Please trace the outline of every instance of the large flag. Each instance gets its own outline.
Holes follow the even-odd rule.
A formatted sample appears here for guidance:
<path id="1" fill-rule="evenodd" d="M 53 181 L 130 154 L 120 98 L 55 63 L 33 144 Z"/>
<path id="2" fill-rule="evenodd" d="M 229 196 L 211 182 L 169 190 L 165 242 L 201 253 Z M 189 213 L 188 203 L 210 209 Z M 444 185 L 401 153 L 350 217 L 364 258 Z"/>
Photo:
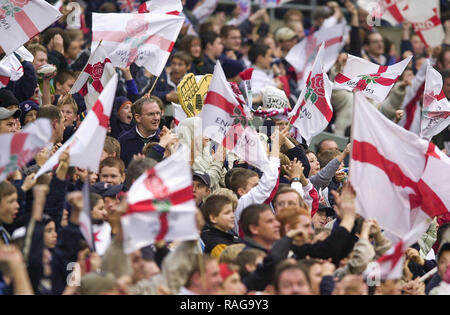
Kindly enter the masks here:
<path id="1" fill-rule="evenodd" d="M 379 267 L 381 279 L 401 279 L 403 275 L 403 269 L 406 251 L 409 248 L 420 239 L 420 238 L 427 230 L 432 220 L 423 220 L 400 240 L 387 252 L 376 261 L 376 263 Z"/>
<path id="2" fill-rule="evenodd" d="M 403 22 L 404 21 L 408 21 L 412 23 L 415 33 L 419 35 L 423 42 L 429 47 L 440 46 L 445 36 L 439 15 L 439 0 L 359 0 L 357 5 L 368 11 L 371 15 L 377 19 L 384 19 L 394 26 Z"/>
<path id="3" fill-rule="evenodd" d="M 306 87 L 302 89 L 302 92 L 295 106 L 290 115 L 292 117 L 290 122 L 298 131 L 299 136 L 303 137 L 309 145 L 313 137 L 323 131 L 331 120 L 333 115 L 333 110 L 330 101 L 332 90 L 332 84 L 324 70 L 323 63 L 325 50 L 323 42 L 320 48 L 311 71 L 306 82 Z M 302 142 L 301 137 L 297 137 L 298 141 Z"/>
<path id="4" fill-rule="evenodd" d="M 203 135 L 221 144 L 229 150 L 237 154 L 240 158 L 257 167 L 264 171 L 269 164 L 267 156 L 256 132 L 251 126 L 250 118 L 243 107 L 239 102 L 229 83 L 227 81 L 224 73 L 219 61 L 216 64 L 212 79 L 205 100 L 205 104 L 201 112 Z"/>
<path id="5" fill-rule="evenodd" d="M 421 125 L 421 137 L 429 141 L 433 136 L 438 134 L 448 126 L 450 125 L 450 104 L 442 89 L 443 84 L 442 77 L 431 65 L 428 65 L 425 84 Z M 424 63 L 423 67 L 427 65 Z"/>
<path id="6" fill-rule="evenodd" d="M 352 128 L 353 135 L 352 154 L 350 165 L 350 179 L 357 193 L 356 206 L 358 213 L 367 218 L 374 218 L 379 222 L 380 226 L 398 240 L 406 236 L 408 232 L 426 219 L 448 213 L 450 206 L 450 159 L 432 144 L 420 138 L 414 134 L 397 125 L 382 115 L 359 91 L 355 96 L 354 121 Z"/>
<path id="7" fill-rule="evenodd" d="M 151 73 L 156 76 L 159 76 L 166 64 L 182 26 L 184 21 L 184 17 L 172 15 L 156 13 L 140 14 L 125 13 L 119 14 L 112 13 L 106 14 L 93 13 L 93 29 L 92 52 L 96 49 L 100 41 L 113 65 L 120 68 L 125 68 L 134 62 L 136 65 L 145 67 Z"/>
<path id="8" fill-rule="evenodd" d="M 45 1 L 43 0 L 2 0 L 0 3 L 0 45 L 7 55 L 12 53 L 21 46 L 53 23 L 63 15 L 54 7 Z"/>
<path id="9" fill-rule="evenodd" d="M 380 66 L 369 61 L 349 54 L 347 62 L 342 73 L 339 73 L 335 78 L 335 89 L 343 89 L 351 91 L 358 90 L 362 91 L 365 96 L 373 99 L 379 102 L 383 101 L 410 61 L 412 56 L 409 57 L 391 66 Z"/>
<path id="10" fill-rule="evenodd" d="M 419 135 L 421 128 L 421 114 L 422 102 L 424 91 L 427 68 L 430 65 L 429 60 L 426 60 L 421 67 L 414 77 L 411 86 L 406 87 L 406 94 L 403 101 L 402 106 L 404 113 L 402 118 L 398 124 L 406 129 Z"/>
<path id="11" fill-rule="evenodd" d="M 346 32 L 346 24 L 339 24 L 329 28 L 322 28 L 308 36 L 301 41 L 290 50 L 286 57 L 286 59 L 295 69 L 297 73 L 297 79 L 299 87 L 303 87 L 307 78 L 307 76 L 310 72 L 319 49 L 323 42 L 325 50 L 323 64 L 324 72 L 328 72 L 336 62 L 337 58 L 345 43 L 344 39 Z"/>
<path id="12" fill-rule="evenodd" d="M 52 135 L 52 127 L 50 121 L 44 118 L 39 118 L 34 122 L 26 125 L 22 131 L 17 133 L 8 133 L 0 135 L 0 145 L 2 149 L 0 151 L 0 182 L 6 179 L 9 174 L 24 166 L 34 158 L 40 150 L 49 145 Z"/>
<path id="13" fill-rule="evenodd" d="M 161 240 L 171 241 L 176 240 L 189 240 L 198 238 L 198 233 L 195 221 L 196 207 L 192 189 L 192 176 L 187 148 L 181 147 L 177 152 L 140 176 L 131 187 L 127 195 L 128 209 L 121 219 L 124 237 L 124 250 L 127 254 Z"/>
<path id="14" fill-rule="evenodd" d="M 90 250 L 95 251 L 95 244 L 93 232 L 92 228 L 91 211 L 91 207 L 89 183 L 89 179 L 86 179 L 83 185 L 82 191 L 83 197 L 83 208 L 79 218 L 79 225 L 80 231 L 83 237 L 89 246 Z"/>
<path id="15" fill-rule="evenodd" d="M 111 78 L 115 75 L 115 71 L 102 45 L 100 43 L 90 57 L 86 65 L 69 92 L 72 94 L 79 92 L 84 98 L 88 110 L 90 110 L 95 103 L 104 88 Z"/>
<path id="16" fill-rule="evenodd" d="M 150 0 L 152 1 L 147 1 L 141 4 L 138 11 L 140 13 L 158 13 L 174 15 L 178 15 L 182 12 L 183 8 L 182 4 L 180 0 Z"/>
<path id="17" fill-rule="evenodd" d="M 96 172 L 98 171 L 100 160 L 108 127 L 118 80 L 117 74 L 112 78 L 108 83 L 95 104 L 84 119 L 79 128 L 72 137 L 61 146 L 40 169 L 36 175 L 36 178 L 45 173 L 53 169 L 57 164 L 61 153 L 70 147 L 70 166 L 74 166 Z"/>

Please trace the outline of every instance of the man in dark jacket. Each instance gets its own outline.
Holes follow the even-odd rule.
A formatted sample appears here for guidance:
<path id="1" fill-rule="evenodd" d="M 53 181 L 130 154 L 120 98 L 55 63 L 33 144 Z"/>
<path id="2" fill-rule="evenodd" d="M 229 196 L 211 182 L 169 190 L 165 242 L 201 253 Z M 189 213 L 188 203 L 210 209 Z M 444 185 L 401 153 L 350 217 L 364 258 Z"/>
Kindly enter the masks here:
<path id="1" fill-rule="evenodd" d="M 150 142 L 159 142 L 160 138 L 160 131 L 159 127 L 161 116 L 163 113 L 163 104 L 159 98 L 152 96 L 150 97 L 144 97 L 135 102 L 132 107 L 133 111 L 133 115 L 137 123 L 136 127 L 131 129 L 120 136 L 118 140 L 119 140 L 121 147 L 121 155 L 120 157 L 124 162 L 127 167 L 133 157 L 133 155 L 141 153 L 144 145 Z"/>

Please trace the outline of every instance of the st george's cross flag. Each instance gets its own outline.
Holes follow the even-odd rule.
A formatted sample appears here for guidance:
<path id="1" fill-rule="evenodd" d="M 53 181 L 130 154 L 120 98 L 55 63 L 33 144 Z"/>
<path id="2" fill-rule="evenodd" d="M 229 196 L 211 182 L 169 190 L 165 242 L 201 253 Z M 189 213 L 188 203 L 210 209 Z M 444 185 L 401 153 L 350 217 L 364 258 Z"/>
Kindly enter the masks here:
<path id="1" fill-rule="evenodd" d="M 381 279 L 385 280 L 390 279 L 401 279 L 403 275 L 403 271 L 405 256 L 407 249 L 417 242 L 426 231 L 431 223 L 431 219 L 427 219 L 422 221 L 397 242 L 394 246 L 376 261 L 376 265 L 377 264 L 380 271 L 380 275 Z"/>
<path id="2" fill-rule="evenodd" d="M 117 74 L 112 78 L 108 83 L 95 104 L 89 112 L 78 129 L 50 158 L 40 169 L 36 175 L 36 178 L 45 173 L 51 170 L 58 164 L 59 156 L 68 148 L 70 148 L 70 166 L 74 166 L 96 172 L 98 172 L 101 154 L 103 149 L 105 139 L 107 132 L 118 80 Z"/>
<path id="3" fill-rule="evenodd" d="M 412 81 L 411 85 L 406 88 L 406 94 L 403 100 L 402 107 L 404 114 L 398 124 L 406 129 L 419 135 L 421 127 L 421 114 L 422 104 L 424 92 L 427 69 L 430 64 L 430 60 L 426 60 L 421 67 L 414 77 Z"/>
<path id="4" fill-rule="evenodd" d="M 430 141 L 433 136 L 438 134 L 448 126 L 450 125 L 450 104 L 443 91 L 443 82 L 442 77 L 439 72 L 435 70 L 432 66 L 428 65 L 427 70 L 424 92 L 422 113 L 421 120 L 421 131 L 420 136 L 424 139 Z M 425 64 L 421 66 L 427 66 Z"/>
<path id="5" fill-rule="evenodd" d="M 397 25 L 405 21 L 411 22 L 415 33 L 422 39 L 426 46 L 431 47 L 440 46 L 443 40 L 445 35 L 440 18 L 439 0 L 359 0 L 358 2 L 358 6 L 369 12 L 370 16 L 378 20 L 381 19 L 388 21 L 393 26 Z"/>
<path id="6" fill-rule="evenodd" d="M 350 164 L 350 179 L 356 191 L 356 207 L 358 213 L 367 218 L 375 218 L 382 228 L 398 239 L 405 237 L 409 232 L 424 220 L 448 213 L 450 208 L 450 159 L 435 146 L 392 122 L 381 114 L 361 93 L 357 92 L 355 96 L 354 119 L 352 127 L 353 137 L 352 152 Z"/>
<path id="7" fill-rule="evenodd" d="M 389 92 L 405 69 L 412 57 L 411 56 L 391 66 L 381 66 L 361 58 L 349 54 L 347 62 L 342 73 L 337 74 L 335 78 L 335 89 L 343 89 L 351 91 L 360 90 L 367 97 L 375 100 L 381 102 L 385 99 Z"/>
<path id="8" fill-rule="evenodd" d="M 172 155 L 144 173 L 133 183 L 127 195 L 128 208 L 126 213 L 121 217 L 124 239 L 124 252 L 127 254 L 161 240 L 171 241 L 178 240 L 191 240 L 199 238 L 196 223 L 196 206 L 192 189 L 192 174 L 189 162 L 189 156 L 187 147 L 182 146 L 179 150 Z"/>
<path id="9" fill-rule="evenodd" d="M 43 0 L 0 0 L 0 45 L 7 55 L 12 53 L 35 36 L 59 19 L 62 15 L 55 7 Z"/>
<path id="10" fill-rule="evenodd" d="M 224 147 L 233 152 L 242 159 L 264 171 L 269 165 L 267 155 L 256 132 L 251 126 L 251 122 L 246 110 L 240 103 L 227 80 L 219 61 L 216 64 L 211 82 L 205 100 L 203 108 L 201 112 L 203 135 L 218 143 L 221 143 Z"/>
<path id="11" fill-rule="evenodd" d="M 24 75 L 24 70 L 23 66 L 18 58 L 15 54 L 24 60 L 29 62 L 33 62 L 34 57 L 25 47 L 21 46 L 12 54 L 4 56 L 0 61 L 0 87 L 4 87 L 8 85 L 9 81 L 17 81 Z"/>
<path id="12" fill-rule="evenodd" d="M 115 74 L 115 70 L 101 43 L 91 55 L 86 65 L 74 84 L 70 91 L 71 94 L 78 93 L 83 96 L 86 104 L 87 110 L 90 110 L 109 81 Z"/>
<path id="13" fill-rule="evenodd" d="M 6 133 L 0 135 L 0 145 L 2 149 L 0 151 L 0 182 L 6 179 L 9 174 L 24 166 L 34 158 L 40 150 L 49 145 L 52 135 L 52 128 L 50 120 L 43 118 L 38 118 L 36 121 L 26 125 L 23 130 L 17 133 Z"/>
<path id="14" fill-rule="evenodd" d="M 143 3 L 139 6 L 138 13 L 159 13 L 173 15 L 178 15 L 183 11 L 183 6 L 181 0 L 151 0 Z"/>
<path id="15" fill-rule="evenodd" d="M 324 43 L 324 48 L 325 50 L 323 64 L 324 72 L 328 72 L 336 62 L 337 58 L 345 43 L 344 37 L 346 36 L 346 24 L 339 24 L 335 26 L 327 28 L 322 28 L 306 37 L 292 48 L 288 53 L 285 59 L 295 68 L 297 75 L 298 86 L 303 87 L 315 60 L 321 44 Z"/>
<path id="16" fill-rule="evenodd" d="M 324 69 L 323 64 L 325 49 L 325 44 L 322 44 L 317 55 L 315 62 L 306 82 L 306 87 L 302 89 L 302 92 L 298 100 L 296 105 L 290 114 L 291 119 L 290 123 L 298 132 L 296 139 L 302 142 L 301 136 L 305 139 L 309 146 L 312 138 L 322 132 L 327 126 L 331 120 L 333 115 L 333 110 L 330 101 L 332 90 L 332 85 Z"/>
<path id="17" fill-rule="evenodd" d="M 134 62 L 136 65 L 145 67 L 149 72 L 155 76 L 159 76 L 166 64 L 182 26 L 184 21 L 184 17 L 172 15 L 156 13 L 141 14 L 137 13 L 123 13 L 119 14 L 113 13 L 103 14 L 97 13 L 93 13 L 93 33 L 92 46 L 91 50 L 95 51 L 100 41 L 113 65 L 120 68 L 125 68 Z"/>

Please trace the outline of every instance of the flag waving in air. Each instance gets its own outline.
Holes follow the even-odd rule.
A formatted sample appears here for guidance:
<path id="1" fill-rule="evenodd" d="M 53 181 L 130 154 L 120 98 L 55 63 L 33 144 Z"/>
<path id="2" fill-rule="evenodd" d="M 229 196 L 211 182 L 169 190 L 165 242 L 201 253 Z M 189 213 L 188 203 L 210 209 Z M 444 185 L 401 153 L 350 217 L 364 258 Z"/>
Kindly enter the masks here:
<path id="1" fill-rule="evenodd" d="M 403 269 L 406 251 L 409 248 L 420 239 L 420 238 L 427 230 L 432 220 L 424 220 L 410 231 L 387 252 L 376 261 L 379 266 L 381 274 L 380 273 L 381 279 L 401 279 L 403 275 Z"/>
<path id="2" fill-rule="evenodd" d="M 231 86 L 227 81 L 219 60 L 216 64 L 213 76 L 205 100 L 205 104 L 200 114 L 202 121 L 203 135 L 221 144 L 229 150 L 235 153 L 242 159 L 262 170 L 266 169 L 269 164 L 267 156 L 256 132 L 251 126 L 251 122 L 246 110 L 239 102 Z"/>
<path id="3" fill-rule="evenodd" d="M 356 203 L 359 214 L 367 218 L 375 218 L 382 228 L 386 230 L 398 240 L 404 237 L 414 228 L 424 220 L 448 213 L 450 206 L 450 159 L 432 144 L 397 125 L 382 115 L 359 91 L 355 96 L 354 121 L 352 128 L 353 136 L 352 153 L 350 165 L 350 179 L 354 186 L 357 193 Z"/>
<path id="4" fill-rule="evenodd" d="M 300 135 L 304 138 L 309 146 L 311 138 L 323 131 L 331 120 L 333 115 L 333 110 L 330 101 L 332 90 L 332 84 L 323 68 L 323 62 L 325 50 L 324 48 L 325 44 L 323 43 L 320 48 L 313 66 L 306 82 L 306 87 L 302 89 L 302 92 L 295 106 L 290 115 L 291 119 L 290 123 L 297 129 L 298 133 L 296 139 L 302 142 Z"/>
<path id="5" fill-rule="evenodd" d="M 358 6 L 369 12 L 370 16 L 374 17 L 377 19 L 384 19 L 394 26 L 406 21 L 410 22 L 414 28 L 414 32 L 420 37 L 427 47 L 433 47 L 440 46 L 443 40 L 445 35 L 439 15 L 439 0 L 428 0 L 424 1 L 418 0 L 358 0 Z"/>
<path id="6" fill-rule="evenodd" d="M 421 114 L 422 102 L 424 91 L 427 69 L 430 64 L 429 60 L 426 60 L 421 67 L 414 77 L 411 86 L 406 87 L 406 94 L 403 101 L 402 108 L 404 114 L 402 118 L 398 124 L 406 129 L 419 135 L 421 127 Z"/>
<path id="7" fill-rule="evenodd" d="M 140 13 L 159 13 L 173 15 L 178 15 L 182 12 L 183 8 L 182 4 L 180 0 L 150 0 L 152 1 L 147 1 L 141 4 L 138 11 Z"/>
<path id="8" fill-rule="evenodd" d="M 426 78 L 424 92 L 421 125 L 421 137 L 429 141 L 433 136 L 438 134 L 450 124 L 450 104 L 442 89 L 443 84 L 442 77 L 431 65 L 428 65 L 426 74 Z M 425 63 L 422 67 L 426 67 Z"/>
<path id="9" fill-rule="evenodd" d="M 358 90 L 362 91 L 366 97 L 374 99 L 379 102 L 383 101 L 410 61 L 412 56 L 409 57 L 391 66 L 380 66 L 369 61 L 349 54 L 347 62 L 344 68 L 343 73 L 339 73 L 335 78 L 335 89 L 343 89 L 351 91 Z"/>
<path id="10" fill-rule="evenodd" d="M 105 14 L 93 13 L 93 33 L 92 46 L 91 50 L 95 51 L 100 41 L 113 65 L 120 68 L 125 68 L 134 62 L 136 65 L 145 67 L 152 75 L 159 76 L 166 64 L 182 26 L 184 21 L 184 17 L 172 15 L 156 13 L 141 14 L 125 13 L 120 14 L 112 13 Z"/>
<path id="11" fill-rule="evenodd" d="M 70 147 L 70 166 L 75 166 L 83 169 L 87 169 L 94 172 L 98 172 L 100 160 L 108 127 L 118 80 L 117 74 L 112 78 L 108 83 L 95 104 L 84 119 L 79 128 L 72 137 L 61 146 L 40 169 L 36 175 L 36 178 L 46 172 L 51 171 L 58 162 L 60 154 Z"/>
<path id="12" fill-rule="evenodd" d="M 12 53 L 21 46 L 59 19 L 62 15 L 55 7 L 43 0 L 2 0 L 0 3 L 0 45 L 7 55 Z"/>
<path id="13" fill-rule="evenodd" d="M 0 151 L 0 182 L 6 179 L 9 174 L 24 166 L 34 158 L 39 151 L 49 144 L 52 136 L 52 129 L 50 121 L 44 118 L 39 118 L 34 122 L 26 125 L 22 131 L 17 133 L 6 133 L 0 135 L 0 145 L 2 149 Z"/>
<path id="14" fill-rule="evenodd" d="M 298 87 L 304 87 L 307 77 L 311 70 L 321 45 L 323 42 L 325 51 L 323 55 L 323 64 L 324 72 L 328 72 L 336 62 L 337 58 L 345 43 L 344 39 L 346 32 L 346 28 L 345 24 L 340 24 L 327 28 L 322 28 L 308 36 L 301 41 L 290 50 L 285 59 L 295 68 L 297 75 Z"/>
<path id="15" fill-rule="evenodd" d="M 74 84 L 70 92 L 71 94 L 78 93 L 84 97 L 87 109 L 90 110 L 96 101 L 106 85 L 115 73 L 114 69 L 101 43 L 91 55 L 86 65 Z"/>
<path id="16" fill-rule="evenodd" d="M 190 240 L 199 238 L 195 219 L 196 207 L 192 189 L 192 174 L 189 162 L 188 150 L 182 146 L 177 152 L 144 173 L 133 183 L 127 195 L 128 209 L 121 219 L 124 236 L 124 250 L 127 254 L 161 240 L 171 241 L 178 240 Z"/>

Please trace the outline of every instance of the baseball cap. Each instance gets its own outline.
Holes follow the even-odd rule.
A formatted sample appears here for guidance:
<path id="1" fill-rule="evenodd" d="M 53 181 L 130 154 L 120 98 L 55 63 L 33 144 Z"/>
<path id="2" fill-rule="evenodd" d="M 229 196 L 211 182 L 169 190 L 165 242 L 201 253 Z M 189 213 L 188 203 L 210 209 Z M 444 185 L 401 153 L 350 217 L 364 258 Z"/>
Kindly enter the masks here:
<path id="1" fill-rule="evenodd" d="M 210 176 L 206 173 L 201 171 L 194 171 L 193 174 L 193 178 L 197 177 L 198 178 L 209 188 L 211 184 Z"/>
<path id="2" fill-rule="evenodd" d="M 91 191 L 100 195 L 103 197 L 113 197 L 117 195 L 122 191 L 123 185 L 112 185 L 108 183 L 102 182 L 98 182 L 91 186 Z"/>
<path id="3" fill-rule="evenodd" d="M 0 120 L 2 120 L 7 119 L 11 117 L 18 118 L 21 116 L 21 109 L 9 110 L 3 107 L 0 107 Z"/>
<path id="4" fill-rule="evenodd" d="M 282 27 L 276 32 L 275 37 L 276 42 L 290 40 L 296 37 L 296 33 L 290 28 L 288 27 Z"/>

